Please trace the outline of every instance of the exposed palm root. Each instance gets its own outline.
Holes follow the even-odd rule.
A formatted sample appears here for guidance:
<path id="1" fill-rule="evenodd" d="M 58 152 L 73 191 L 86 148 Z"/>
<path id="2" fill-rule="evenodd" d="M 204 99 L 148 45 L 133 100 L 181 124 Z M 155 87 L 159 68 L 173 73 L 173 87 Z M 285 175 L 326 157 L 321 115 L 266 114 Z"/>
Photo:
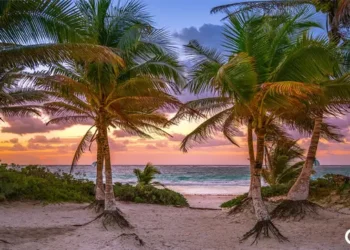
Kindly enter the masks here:
<path id="1" fill-rule="evenodd" d="M 116 238 L 128 236 L 134 236 L 134 239 L 138 242 L 140 246 L 144 246 L 145 244 L 145 242 L 140 238 L 139 237 L 137 234 L 133 233 L 127 234 L 128 233 L 124 233 L 120 235 Z"/>
<path id="2" fill-rule="evenodd" d="M 269 220 L 266 220 L 262 221 L 258 221 L 254 227 L 254 228 L 249 231 L 250 232 L 245 233 L 240 242 L 244 241 L 253 236 L 254 240 L 251 244 L 257 243 L 261 236 L 265 237 L 270 238 L 270 230 L 272 234 L 272 235 L 278 239 L 278 241 L 282 242 L 285 241 L 289 241 L 286 237 L 282 235 L 275 225 Z"/>
<path id="3" fill-rule="evenodd" d="M 117 224 L 120 228 L 132 228 L 132 225 L 127 221 L 123 215 L 123 214 L 117 207 L 116 210 L 110 211 L 105 211 L 92 220 L 88 222 L 83 224 L 77 224 L 72 226 L 80 227 L 88 225 L 93 222 L 101 218 L 103 218 L 102 223 L 106 230 L 108 230 L 107 227 L 108 225 L 112 226 Z"/>
<path id="4" fill-rule="evenodd" d="M 107 226 L 108 225 L 112 226 L 116 224 L 121 228 L 132 228 L 131 224 L 127 221 L 123 215 L 123 214 L 117 207 L 116 210 L 110 211 L 104 211 L 103 216 L 103 225 L 108 231 Z"/>
<path id="5" fill-rule="evenodd" d="M 318 214 L 318 209 L 322 207 L 317 204 L 311 202 L 306 200 L 297 201 L 289 200 L 284 200 L 272 211 L 271 216 L 272 218 L 285 219 L 292 219 L 300 221 L 301 220 L 307 215 L 310 214 Z"/>
<path id="6" fill-rule="evenodd" d="M 86 207 L 83 209 L 92 209 L 97 213 L 98 213 L 103 210 L 104 210 L 104 200 L 95 200 L 94 202 L 90 204 Z"/>
<path id="7" fill-rule="evenodd" d="M 253 208 L 252 199 L 248 197 L 242 200 L 242 202 L 238 205 L 237 205 L 231 209 L 228 213 L 228 215 L 233 215 L 241 212 L 245 210 L 249 210 Z"/>

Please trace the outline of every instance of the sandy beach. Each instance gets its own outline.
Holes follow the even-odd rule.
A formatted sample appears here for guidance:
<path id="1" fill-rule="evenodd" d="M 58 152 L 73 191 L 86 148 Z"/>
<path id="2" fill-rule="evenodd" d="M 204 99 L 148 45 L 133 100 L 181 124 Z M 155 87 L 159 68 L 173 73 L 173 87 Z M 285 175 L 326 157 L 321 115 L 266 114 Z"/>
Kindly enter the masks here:
<path id="1" fill-rule="evenodd" d="M 327 212 L 322 212 L 318 218 L 308 218 L 299 222 L 275 221 L 275 223 L 288 238 L 290 242 L 280 243 L 274 239 L 263 239 L 256 245 L 251 245 L 251 241 L 240 243 L 239 238 L 255 224 L 254 216 L 245 214 L 233 217 L 220 210 L 201 210 L 186 208 L 181 208 L 153 205 L 126 203 L 118 203 L 118 205 L 125 214 L 135 228 L 131 230 L 122 231 L 118 228 L 112 228 L 107 231 L 102 225 L 101 221 L 96 221 L 85 227 L 76 227 L 72 225 L 86 222 L 94 218 L 97 214 L 84 208 L 87 204 L 61 204 L 45 206 L 41 204 L 16 202 L 0 204 L 0 239 L 8 241 L 10 245 L 0 241 L 0 249 L 32 250 L 37 249 L 100 249 L 107 250 L 112 249 L 125 250 L 142 249 L 153 250 L 174 249 L 183 250 L 270 249 L 349 249 L 349 245 L 345 242 L 344 237 L 346 230 L 350 229 L 350 215 Z M 224 197 L 205 197 L 197 196 L 189 200 L 191 205 L 198 205 L 198 199 L 206 200 L 207 206 L 211 199 L 215 204 Z M 142 247 L 134 234 L 138 236 L 144 243 Z M 210 207 L 216 207 L 213 203 Z"/>

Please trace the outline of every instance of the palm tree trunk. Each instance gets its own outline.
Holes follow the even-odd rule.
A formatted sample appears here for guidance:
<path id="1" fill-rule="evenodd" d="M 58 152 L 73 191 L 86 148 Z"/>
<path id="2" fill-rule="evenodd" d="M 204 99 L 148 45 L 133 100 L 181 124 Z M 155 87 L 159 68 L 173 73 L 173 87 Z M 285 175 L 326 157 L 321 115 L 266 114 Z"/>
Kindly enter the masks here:
<path id="1" fill-rule="evenodd" d="M 257 138 L 257 144 L 256 148 L 257 148 L 256 156 L 252 178 L 251 193 L 254 208 L 256 217 L 257 217 L 258 221 L 265 221 L 270 220 L 270 217 L 262 198 L 261 191 L 261 175 L 263 163 L 264 155 L 265 133 L 259 129 L 258 131 L 258 128 L 256 132 Z"/>
<path id="2" fill-rule="evenodd" d="M 255 159 L 254 153 L 253 134 L 252 123 L 253 123 L 252 119 L 249 119 L 248 124 L 247 136 L 249 153 L 250 169 L 250 187 L 248 195 L 249 199 L 252 195 L 251 193 L 252 187 L 254 171 Z"/>
<path id="3" fill-rule="evenodd" d="M 105 211 L 114 211 L 116 208 L 116 204 L 113 187 L 112 170 L 110 155 L 110 150 L 108 141 L 107 126 L 103 123 L 101 130 L 102 128 L 101 138 L 102 136 L 101 142 L 103 142 L 103 154 L 105 162 L 105 176 L 106 180 L 105 183 Z"/>
<path id="4" fill-rule="evenodd" d="M 257 141 L 257 149 L 254 168 L 251 193 L 252 197 L 252 201 L 256 216 L 257 222 L 253 228 L 249 231 L 243 235 L 242 241 L 246 240 L 251 237 L 255 238 L 253 242 L 257 242 L 260 236 L 269 237 L 271 236 L 271 233 L 281 241 L 289 240 L 282 235 L 278 229 L 272 222 L 268 211 L 263 201 L 261 193 L 261 176 L 262 168 L 264 157 L 265 129 L 256 129 Z"/>
<path id="5" fill-rule="evenodd" d="M 122 228 L 132 228 L 131 224 L 126 220 L 122 212 L 117 207 L 114 192 L 113 186 L 112 169 L 109 144 L 108 139 L 108 135 L 107 128 L 108 130 L 108 125 L 105 119 L 103 110 L 100 111 L 100 122 L 99 133 L 101 132 L 100 136 L 102 151 L 103 158 L 105 162 L 105 179 L 104 206 L 104 210 L 103 214 L 96 218 L 103 216 L 104 217 L 103 224 L 106 227 L 107 224 L 112 225 L 118 224 Z"/>
<path id="6" fill-rule="evenodd" d="M 97 142 L 97 167 L 96 184 L 95 201 L 99 203 L 103 203 L 105 198 L 104 188 L 103 179 L 103 166 L 104 162 L 103 149 L 103 142 L 101 141 L 101 137 L 100 132 L 98 132 L 96 140 Z"/>
<path id="7" fill-rule="evenodd" d="M 309 189 L 310 179 L 312 172 L 313 165 L 316 157 L 316 154 L 319 141 L 322 127 L 323 115 L 319 117 L 315 118 L 313 132 L 307 155 L 307 157 L 300 175 L 288 193 L 287 199 L 297 201 L 302 200 L 307 200 L 309 195 Z"/>

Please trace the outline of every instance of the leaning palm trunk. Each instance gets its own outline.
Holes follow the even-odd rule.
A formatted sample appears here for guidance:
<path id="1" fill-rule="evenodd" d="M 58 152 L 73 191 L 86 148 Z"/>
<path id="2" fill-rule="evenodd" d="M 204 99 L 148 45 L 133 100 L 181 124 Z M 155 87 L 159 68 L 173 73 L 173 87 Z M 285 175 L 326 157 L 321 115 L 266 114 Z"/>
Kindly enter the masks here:
<path id="1" fill-rule="evenodd" d="M 313 166 L 315 159 L 321 131 L 323 117 L 321 116 L 316 118 L 315 117 L 314 125 L 314 129 L 312 135 L 311 140 L 308 151 L 306 160 L 303 168 L 297 180 L 292 187 L 289 192 L 287 198 L 290 200 L 307 200 L 309 196 L 309 189 L 310 179 L 312 172 Z"/>
<path id="2" fill-rule="evenodd" d="M 256 129 L 257 141 L 257 149 L 254 167 L 254 170 L 252 174 L 251 192 L 251 196 L 257 221 L 257 222 L 253 229 L 252 229 L 243 236 L 242 240 L 246 240 L 250 237 L 254 237 L 253 243 L 257 241 L 261 234 L 265 237 L 269 237 L 270 230 L 272 234 L 277 237 L 278 240 L 282 241 L 287 240 L 279 231 L 271 221 L 269 213 L 266 207 L 262 198 L 261 191 L 261 175 L 263 163 L 264 155 L 265 133 L 265 129 Z"/>
<path id="3" fill-rule="evenodd" d="M 317 214 L 317 208 L 320 207 L 316 204 L 308 201 L 310 180 L 316 155 L 318 145 L 320 137 L 323 119 L 323 115 L 318 116 L 320 117 L 315 118 L 313 131 L 307 155 L 307 157 L 301 172 L 297 180 L 292 187 L 288 193 L 287 199 L 281 203 L 274 209 L 272 213 L 272 217 L 277 218 L 289 218 L 291 217 L 297 220 L 303 219 L 308 213 Z"/>

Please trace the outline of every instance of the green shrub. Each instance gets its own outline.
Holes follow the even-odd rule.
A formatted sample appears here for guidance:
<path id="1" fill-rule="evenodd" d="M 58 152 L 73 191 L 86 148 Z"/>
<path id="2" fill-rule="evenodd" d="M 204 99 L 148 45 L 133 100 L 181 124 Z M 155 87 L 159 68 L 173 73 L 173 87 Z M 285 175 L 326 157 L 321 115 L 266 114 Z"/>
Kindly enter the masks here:
<path id="1" fill-rule="evenodd" d="M 114 187 L 114 191 L 117 198 L 122 201 L 129 201 L 139 203 L 144 203 L 165 205 L 184 206 L 188 206 L 187 200 L 180 194 L 174 191 L 167 189 L 159 189 L 151 185 L 138 185 L 134 186 L 127 184 L 123 185 L 117 182 Z"/>
<path id="2" fill-rule="evenodd" d="M 268 186 L 262 187 L 262 197 L 264 198 L 268 198 L 287 194 L 290 188 L 290 185 L 275 185 L 273 186 Z M 220 207 L 225 208 L 230 208 L 234 206 L 240 205 L 244 199 L 248 196 L 248 192 L 244 194 L 236 197 L 235 198 L 221 204 Z"/>
<path id="3" fill-rule="evenodd" d="M 311 180 L 310 185 L 310 200 L 321 202 L 328 203 L 335 194 L 338 195 L 337 203 L 341 204 L 350 205 L 350 177 L 345 176 L 341 175 L 332 174 L 328 174 L 324 176 L 315 180 Z M 291 187 L 291 185 L 276 185 L 270 186 L 262 187 L 262 195 L 264 198 L 268 198 L 277 196 L 286 195 Z M 228 208 L 241 204 L 244 198 L 246 198 L 248 194 L 246 193 L 239 196 L 222 204 L 221 203 L 221 207 Z"/>
<path id="4" fill-rule="evenodd" d="M 38 200 L 46 202 L 88 202 L 94 200 L 94 183 L 90 181 L 74 179 L 73 175 L 57 173 L 52 173 L 44 168 L 36 166 L 28 166 L 24 168 L 8 168 L 5 166 L 0 166 L 0 200 L 7 200 L 11 201 L 18 200 Z"/>
<path id="5" fill-rule="evenodd" d="M 264 198 L 268 198 L 277 196 L 286 195 L 291 187 L 291 185 L 274 185 L 272 186 L 268 186 L 262 187 L 262 197 Z"/>
<path id="6" fill-rule="evenodd" d="M 240 205 L 242 203 L 245 198 L 247 198 L 248 194 L 249 193 L 245 193 L 245 194 L 238 196 L 235 198 L 221 204 L 220 207 L 225 208 L 230 208 L 234 206 Z"/>
<path id="7" fill-rule="evenodd" d="M 328 174 L 323 177 L 311 181 L 310 186 L 310 199 L 316 201 L 326 200 L 330 200 L 331 196 L 338 195 L 340 200 L 339 203 L 343 203 L 341 200 L 348 203 L 350 196 L 350 177 L 334 174 Z"/>

